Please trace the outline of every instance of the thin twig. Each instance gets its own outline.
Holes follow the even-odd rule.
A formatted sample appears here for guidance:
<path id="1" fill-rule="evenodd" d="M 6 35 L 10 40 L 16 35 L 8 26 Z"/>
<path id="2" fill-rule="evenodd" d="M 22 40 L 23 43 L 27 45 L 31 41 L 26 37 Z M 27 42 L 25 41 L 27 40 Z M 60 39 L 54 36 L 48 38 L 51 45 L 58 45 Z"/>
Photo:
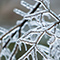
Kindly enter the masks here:
<path id="1" fill-rule="evenodd" d="M 0 40 L 2 40 L 4 36 L 5 36 L 15 29 L 20 26 L 21 28 L 25 23 L 26 22 L 29 20 L 24 20 L 21 24 L 17 25 L 11 29 L 0 38 Z"/>
<path id="2" fill-rule="evenodd" d="M 10 58 L 10 60 L 12 60 L 13 55 L 16 53 L 18 46 L 18 44 L 15 49 Z M 37 4 L 37 6 L 35 7 L 31 13 L 34 13 L 39 6 L 40 4 L 41 3 Z M 21 28 L 19 30 L 19 36 L 18 39 L 21 35 Z M 23 23 L 22 25 L 20 27 L 22 27 Z"/>
<path id="3" fill-rule="evenodd" d="M 12 58 L 16 53 L 18 49 L 18 44 L 16 44 L 15 48 L 14 48 L 10 57 L 10 60 L 12 60 Z"/>
<path id="4" fill-rule="evenodd" d="M 41 4 L 42 3 L 38 3 L 34 9 L 30 12 L 30 14 L 34 13 Z"/>
<path id="5" fill-rule="evenodd" d="M 40 33 L 42 31 L 29 31 L 27 34 L 23 35 L 22 39 L 23 38 L 24 38 L 30 34 L 31 33 Z"/>
<path id="6" fill-rule="evenodd" d="M 25 56 L 28 56 L 34 48 L 35 46 L 34 44 L 23 56 L 18 59 L 19 60 L 23 60 L 23 59 L 27 57 Z"/>
<path id="7" fill-rule="evenodd" d="M 7 46 L 11 39 L 9 38 L 3 47 L 2 46 L 3 49 Z M 13 37 L 16 33 L 18 31 L 14 32 L 11 36 L 12 39 Z"/>
<path id="8" fill-rule="evenodd" d="M 45 58 L 47 59 L 47 56 L 36 47 L 37 51 Z"/>
<path id="9" fill-rule="evenodd" d="M 31 45 L 35 44 L 35 41 L 28 40 L 24 40 L 18 39 L 17 43 L 21 42 L 27 44 Z"/>

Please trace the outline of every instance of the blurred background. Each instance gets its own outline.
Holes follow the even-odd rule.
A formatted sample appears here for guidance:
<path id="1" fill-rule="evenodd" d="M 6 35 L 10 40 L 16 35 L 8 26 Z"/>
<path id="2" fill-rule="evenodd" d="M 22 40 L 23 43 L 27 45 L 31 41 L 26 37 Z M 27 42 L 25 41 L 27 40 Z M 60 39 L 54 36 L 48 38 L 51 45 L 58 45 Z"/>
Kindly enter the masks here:
<path id="1" fill-rule="evenodd" d="M 17 20 L 21 20 L 22 18 L 22 16 L 20 16 L 14 13 L 13 10 L 15 8 L 17 8 L 26 12 L 30 11 L 28 10 L 21 5 L 20 2 L 22 0 L 0 0 L 0 26 L 8 29 L 13 26 L 15 25 Z M 51 4 L 52 5 L 50 5 L 52 10 L 55 12 L 57 13 L 55 14 L 60 14 L 60 0 L 50 0 Z M 31 0 L 24 0 L 32 4 L 33 4 L 35 3 Z"/>

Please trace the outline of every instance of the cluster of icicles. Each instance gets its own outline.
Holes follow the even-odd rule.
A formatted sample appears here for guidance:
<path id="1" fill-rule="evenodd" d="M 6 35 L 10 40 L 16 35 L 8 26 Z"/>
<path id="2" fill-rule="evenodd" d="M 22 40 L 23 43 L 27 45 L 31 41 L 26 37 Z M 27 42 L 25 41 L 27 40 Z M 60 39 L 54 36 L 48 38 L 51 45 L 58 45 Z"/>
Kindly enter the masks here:
<path id="1" fill-rule="evenodd" d="M 60 60 L 60 30 L 58 26 L 59 26 L 60 20 L 59 15 L 56 15 L 50 8 L 50 1 L 48 0 L 34 0 L 35 2 L 35 4 L 34 5 L 30 5 L 30 4 L 23 0 L 21 1 L 21 5 L 22 5 L 28 9 L 31 10 L 27 13 L 26 13 L 16 8 L 13 10 L 16 14 L 23 16 L 23 19 L 18 21 L 17 21 L 16 25 L 22 24 L 21 23 L 25 20 L 29 20 L 21 27 L 23 28 L 19 27 L 18 27 L 13 30 L 8 34 L 5 33 L 9 32 L 7 31 L 10 31 L 4 28 L 0 27 L 0 34 L 1 32 L 0 39 L 4 34 L 7 34 L 2 39 L 3 40 L 0 40 L 0 60 L 2 56 L 4 56 L 6 60 L 16 60 L 16 57 L 15 57 L 18 51 L 18 48 L 21 52 L 23 50 L 20 48 L 24 48 L 20 46 L 22 46 L 22 42 L 23 43 L 26 51 L 25 55 L 24 53 L 20 58 L 17 59 L 20 60 L 27 60 L 25 59 L 29 60 L 30 58 L 29 59 L 30 54 L 32 56 L 32 60 L 38 60 L 37 51 L 43 58 L 43 60 Z M 45 37 L 42 36 L 45 36 L 46 40 L 48 37 L 47 44 L 49 47 L 45 46 L 41 44 L 38 43 Z M 12 53 L 8 47 L 11 43 L 15 43 L 14 47 L 12 51 Z M 31 14 L 30 15 L 31 11 L 40 3 L 39 7 L 37 9 L 36 7 L 36 11 L 33 13 Z M 51 18 L 52 16 L 55 20 L 56 21 L 49 22 L 49 21 Z M 20 38 L 18 37 L 20 29 L 21 29 L 21 36 Z M 26 44 L 31 45 L 30 49 L 28 49 Z M 9 42 L 6 47 L 4 47 L 4 46 L 9 39 Z M 48 21 L 44 18 L 47 17 L 48 17 Z M 14 35 L 12 38 L 12 34 Z M 15 27 L 10 28 L 12 29 Z M 44 43 L 45 41 L 45 39 L 44 39 Z M 3 46 L 4 48 L 2 48 Z"/>

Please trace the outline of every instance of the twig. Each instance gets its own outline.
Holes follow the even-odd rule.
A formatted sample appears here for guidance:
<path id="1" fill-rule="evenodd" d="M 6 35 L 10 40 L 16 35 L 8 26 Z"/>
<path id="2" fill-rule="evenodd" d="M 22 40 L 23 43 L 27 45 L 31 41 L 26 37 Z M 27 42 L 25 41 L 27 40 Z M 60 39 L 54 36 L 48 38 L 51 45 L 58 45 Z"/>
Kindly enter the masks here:
<path id="1" fill-rule="evenodd" d="M 40 33 L 42 31 L 29 31 L 27 34 L 23 35 L 22 39 L 23 38 L 24 38 L 30 34 L 31 33 Z"/>
<path id="2" fill-rule="evenodd" d="M 18 44 L 16 44 L 15 48 L 14 48 L 10 57 L 9 56 L 10 59 L 8 60 L 12 60 L 12 58 L 16 53 L 18 49 Z"/>
<path id="3" fill-rule="evenodd" d="M 45 58 L 48 59 L 47 56 L 36 47 L 37 51 Z"/>
<path id="4" fill-rule="evenodd" d="M 10 37 L 2 48 L 4 49 L 10 41 Z M 13 37 L 16 33 L 17 31 L 13 33 L 11 37 L 12 39 Z"/>
<path id="5" fill-rule="evenodd" d="M 26 40 L 22 39 L 24 40 L 18 39 L 17 43 L 21 42 L 27 44 L 31 45 L 35 44 L 35 41 L 27 40 Z"/>
<path id="6" fill-rule="evenodd" d="M 34 48 L 35 46 L 34 44 L 22 57 L 17 60 L 22 60 L 26 58 L 26 56 L 28 56 Z"/>
<path id="7" fill-rule="evenodd" d="M 42 3 L 38 3 L 34 9 L 32 9 L 34 10 L 30 12 L 30 14 L 34 13 L 41 4 Z"/>
<path id="8" fill-rule="evenodd" d="M 10 60 L 12 60 L 13 55 L 16 53 L 18 46 L 17 44 L 16 47 L 10 58 Z M 39 7 L 40 3 L 38 4 L 37 5 L 33 10 L 31 13 L 34 13 L 38 7 Z M 21 35 L 21 28 L 19 30 L 19 36 L 18 39 Z M 22 28 L 22 25 L 25 23 L 21 24 L 20 28 L 21 26 Z M 27 20 L 26 19 L 26 21 L 27 21 Z M 14 29 L 15 29 L 15 28 L 14 27 Z M 8 33 L 7 32 L 7 34 L 8 34 Z"/>
<path id="9" fill-rule="evenodd" d="M 29 20 L 24 20 L 21 24 L 17 25 L 11 29 L 0 38 L 0 40 L 2 40 L 4 36 L 5 36 L 15 29 L 20 26 L 21 28 L 24 24 L 24 23 L 28 21 Z"/>

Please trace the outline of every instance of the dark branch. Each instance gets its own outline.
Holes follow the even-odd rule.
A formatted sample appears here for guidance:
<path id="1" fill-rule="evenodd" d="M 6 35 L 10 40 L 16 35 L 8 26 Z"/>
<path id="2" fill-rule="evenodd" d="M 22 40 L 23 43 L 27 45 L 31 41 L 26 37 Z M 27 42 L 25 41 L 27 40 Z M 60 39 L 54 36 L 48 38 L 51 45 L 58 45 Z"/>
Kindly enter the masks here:
<path id="1" fill-rule="evenodd" d="M 38 3 L 37 5 L 33 10 L 33 12 L 32 10 L 30 14 L 34 13 L 40 5 L 42 3 Z"/>

